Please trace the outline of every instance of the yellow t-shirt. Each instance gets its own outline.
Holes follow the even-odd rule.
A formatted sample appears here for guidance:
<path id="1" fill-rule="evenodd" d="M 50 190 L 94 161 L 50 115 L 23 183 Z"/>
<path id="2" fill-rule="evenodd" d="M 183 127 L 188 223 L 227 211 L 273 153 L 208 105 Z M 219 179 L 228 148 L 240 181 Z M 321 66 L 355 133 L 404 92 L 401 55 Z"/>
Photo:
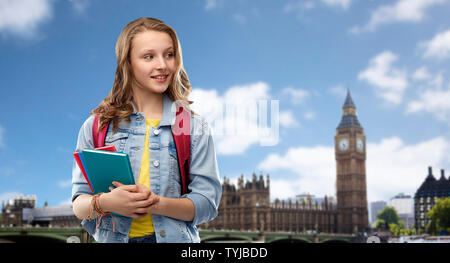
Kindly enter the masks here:
<path id="1" fill-rule="evenodd" d="M 150 169 L 149 171 L 150 163 L 149 138 L 150 127 L 158 127 L 160 120 L 146 119 L 146 132 L 141 163 L 139 178 L 138 182 L 149 188 L 150 188 Z M 129 235 L 130 238 L 139 237 L 150 235 L 154 233 L 154 228 L 151 214 L 149 214 L 141 219 L 136 219 L 138 218 L 133 219 L 130 230 Z"/>

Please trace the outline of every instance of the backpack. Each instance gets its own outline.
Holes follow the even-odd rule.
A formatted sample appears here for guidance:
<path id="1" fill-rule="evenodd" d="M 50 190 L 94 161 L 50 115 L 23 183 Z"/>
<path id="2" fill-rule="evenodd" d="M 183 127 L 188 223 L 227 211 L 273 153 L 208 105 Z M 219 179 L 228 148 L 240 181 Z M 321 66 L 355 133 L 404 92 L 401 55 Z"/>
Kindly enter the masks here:
<path id="1" fill-rule="evenodd" d="M 172 133 L 176 148 L 177 152 L 178 161 L 178 165 L 180 173 L 181 189 L 181 195 L 188 193 L 188 185 L 190 181 L 189 177 L 190 159 L 190 116 L 189 112 L 182 107 L 178 107 L 176 114 L 175 123 L 171 127 Z M 110 122 L 107 123 L 103 129 L 99 133 L 98 128 L 98 121 L 100 115 L 96 114 L 94 120 L 92 128 L 94 145 L 94 148 L 103 147 L 105 143 L 106 133 L 107 133 Z"/>

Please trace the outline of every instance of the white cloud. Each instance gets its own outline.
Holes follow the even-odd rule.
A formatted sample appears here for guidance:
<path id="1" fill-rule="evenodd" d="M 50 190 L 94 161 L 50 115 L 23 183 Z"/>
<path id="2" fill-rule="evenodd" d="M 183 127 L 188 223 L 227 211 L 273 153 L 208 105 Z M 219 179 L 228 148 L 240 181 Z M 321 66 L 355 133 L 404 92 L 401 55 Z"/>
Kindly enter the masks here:
<path id="1" fill-rule="evenodd" d="M 383 140 L 378 143 L 369 143 L 367 146 L 368 151 L 367 156 L 367 182 L 369 199 L 374 200 L 386 200 L 398 193 L 402 192 L 414 195 L 417 189 L 425 179 L 428 171 L 426 167 L 430 166 L 435 167 L 435 170 L 442 168 L 448 163 L 448 157 L 450 149 L 450 142 L 443 137 L 439 137 L 407 146 L 399 137 L 392 137 Z"/>
<path id="2" fill-rule="evenodd" d="M 276 179 L 272 175 L 270 178 L 270 195 L 271 201 L 276 200 L 274 199 L 286 200 L 290 198 L 294 198 L 294 197 L 303 192 L 299 192 L 298 189 L 304 189 L 300 183 L 300 181 L 296 181 L 281 179 Z"/>
<path id="3" fill-rule="evenodd" d="M 370 84 L 375 87 L 375 93 L 389 103 L 398 104 L 402 102 L 404 92 L 408 85 L 407 72 L 393 67 L 391 66 L 397 59 L 397 55 L 389 51 L 385 51 L 370 60 L 368 68 L 358 74 L 358 79 L 367 81 Z"/>
<path id="4" fill-rule="evenodd" d="M 316 118 L 316 116 L 315 112 L 309 111 L 305 113 L 304 114 L 304 118 L 310 120 L 312 120 Z"/>
<path id="5" fill-rule="evenodd" d="M 311 95 L 310 94 L 307 90 L 301 89 L 297 89 L 290 86 L 288 87 L 287 87 L 282 90 L 282 94 L 286 94 L 287 95 L 291 98 L 291 102 L 294 104 L 300 104 L 304 102 L 306 98 L 307 98 Z"/>
<path id="6" fill-rule="evenodd" d="M 435 74 L 430 73 L 427 67 L 423 66 L 419 68 L 412 74 L 411 78 L 414 82 L 413 83 L 414 85 L 418 85 L 422 89 L 427 88 L 425 89 L 430 89 L 441 90 L 443 86 L 444 78 L 444 71 L 441 71 Z"/>
<path id="7" fill-rule="evenodd" d="M 0 0 L 0 32 L 5 32 L 28 38 L 36 36 L 37 32 L 39 26 L 53 17 L 52 16 L 52 4 L 53 0 Z"/>
<path id="8" fill-rule="evenodd" d="M 442 71 L 438 73 L 429 81 L 429 85 L 437 90 L 438 90 L 442 89 L 444 80 L 443 77 L 443 73 Z"/>
<path id="9" fill-rule="evenodd" d="M 432 39 L 421 44 L 419 45 L 424 49 L 425 49 L 423 56 L 424 58 L 428 58 L 445 59 L 450 57 L 450 30 L 447 30 L 447 31 L 439 33 Z"/>
<path id="10" fill-rule="evenodd" d="M 352 0 L 322 0 L 322 2 L 329 6 L 335 7 L 339 7 L 345 10 L 349 8 L 351 4 Z"/>
<path id="11" fill-rule="evenodd" d="M 270 89 L 269 85 L 263 82 L 257 82 L 252 84 L 233 86 L 226 90 L 222 96 L 218 94 L 216 90 L 207 90 L 194 88 L 189 98 L 195 102 L 192 105 L 193 110 L 203 116 L 210 124 L 217 146 L 217 150 L 219 154 L 243 154 L 251 145 L 259 143 L 262 146 L 268 146 L 276 144 L 278 141 L 279 125 L 287 125 L 287 122 L 280 123 L 279 105 L 277 100 L 271 100 Z M 284 121 L 289 121 L 289 114 L 283 113 Z"/>
<path id="12" fill-rule="evenodd" d="M 415 80 L 421 81 L 422 80 L 428 80 L 431 76 L 429 72 L 427 67 L 425 66 L 418 68 L 413 74 L 412 78 Z"/>
<path id="13" fill-rule="evenodd" d="M 408 103 L 406 113 L 414 113 L 425 112 L 430 113 L 435 116 L 437 120 L 448 123 L 450 122 L 450 84 L 447 90 L 435 89 L 429 89 L 422 92 L 419 98 Z"/>
<path id="14" fill-rule="evenodd" d="M 297 120 L 295 118 L 292 112 L 293 111 L 284 111 L 279 113 L 279 121 L 281 126 L 289 128 L 291 127 L 295 127 L 299 126 L 299 124 Z"/>
<path id="15" fill-rule="evenodd" d="M 334 148 L 325 146 L 318 146 L 314 147 L 301 147 L 288 149 L 284 155 L 276 154 L 270 154 L 258 165 L 258 169 L 269 172 L 271 183 L 271 198 L 286 198 L 286 195 L 291 195 L 288 197 L 294 197 L 291 193 L 298 194 L 305 192 L 309 192 L 317 196 L 330 195 L 334 195 L 335 173 Z M 284 179 L 277 178 L 277 175 L 270 172 L 284 170 L 290 171 L 297 175 L 297 178 L 288 182 Z M 279 186 L 281 191 L 277 191 L 272 186 Z"/>
<path id="16" fill-rule="evenodd" d="M 358 33 L 376 30 L 379 26 L 398 22 L 409 23 L 414 23 L 421 22 L 426 16 L 426 11 L 433 6 L 447 2 L 447 0 L 399 0 L 395 3 L 390 5 L 385 5 L 381 6 L 372 12 L 370 20 L 365 26 L 361 27 L 356 26 L 351 29 L 351 33 Z"/>
<path id="17" fill-rule="evenodd" d="M 398 136 L 384 139 L 379 142 L 368 142 L 367 147 L 366 174 L 368 201 L 387 200 L 401 192 L 413 195 L 417 189 L 425 179 L 428 171 L 426 167 L 431 166 L 436 170 L 444 167 L 450 163 L 449 155 L 450 147 L 450 142 L 443 137 L 439 137 L 407 146 Z M 286 153 L 282 154 L 275 153 L 268 156 L 259 164 L 259 168 L 270 174 L 271 186 L 271 198 L 287 198 L 303 192 L 308 192 L 316 196 L 335 195 L 336 191 L 336 163 L 334 153 L 334 147 L 324 146 L 317 146 L 313 147 L 300 147 L 288 149 Z M 278 178 L 277 174 L 283 173 L 283 169 L 291 172 L 298 177 L 290 180 Z"/>

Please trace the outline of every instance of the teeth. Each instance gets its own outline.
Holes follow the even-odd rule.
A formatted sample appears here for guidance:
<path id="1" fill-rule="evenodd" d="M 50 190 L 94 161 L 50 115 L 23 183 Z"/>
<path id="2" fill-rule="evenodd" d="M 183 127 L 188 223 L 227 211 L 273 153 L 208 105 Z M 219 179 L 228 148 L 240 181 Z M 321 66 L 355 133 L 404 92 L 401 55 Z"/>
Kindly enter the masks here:
<path id="1" fill-rule="evenodd" d="M 162 79 L 166 78 L 166 76 L 155 76 L 157 77 L 153 77 L 151 78 Z"/>

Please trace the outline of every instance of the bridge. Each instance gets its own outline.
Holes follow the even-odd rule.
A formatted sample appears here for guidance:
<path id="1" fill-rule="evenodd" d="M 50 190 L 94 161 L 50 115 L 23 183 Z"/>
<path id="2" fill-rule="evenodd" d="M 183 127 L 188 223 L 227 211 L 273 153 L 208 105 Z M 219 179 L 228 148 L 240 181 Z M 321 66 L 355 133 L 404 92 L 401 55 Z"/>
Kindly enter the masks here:
<path id="1" fill-rule="evenodd" d="M 314 234 L 297 233 L 287 232 L 261 232 L 247 231 L 225 230 L 200 230 L 199 233 L 202 242 L 208 243 L 219 242 L 256 243 L 348 243 L 357 242 L 357 238 L 355 235 L 337 234 L 324 234 L 326 233 Z"/>
<path id="2" fill-rule="evenodd" d="M 0 227 L 0 243 L 36 243 L 40 242 L 49 243 L 64 243 L 68 242 L 68 238 L 74 242 L 89 242 L 88 235 L 81 227 Z"/>
<path id="3" fill-rule="evenodd" d="M 353 235 L 337 234 L 310 234 L 282 232 L 259 232 L 247 231 L 225 230 L 200 230 L 199 234 L 202 242 L 209 243 L 219 243 L 223 242 L 236 243 L 344 243 L 357 242 L 357 238 Z M 0 227 L 0 243 L 10 242 L 17 243 L 38 243 L 36 242 L 53 243 L 78 242 L 87 243 L 96 242 L 80 227 Z"/>

